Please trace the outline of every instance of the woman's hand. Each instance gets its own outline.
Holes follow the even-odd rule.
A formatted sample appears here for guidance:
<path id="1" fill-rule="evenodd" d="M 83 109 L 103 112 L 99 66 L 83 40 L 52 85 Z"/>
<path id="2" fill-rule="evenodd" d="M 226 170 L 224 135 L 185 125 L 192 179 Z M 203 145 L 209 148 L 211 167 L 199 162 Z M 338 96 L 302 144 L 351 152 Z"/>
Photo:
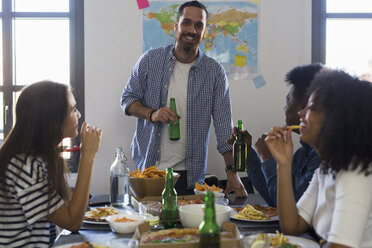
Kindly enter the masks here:
<path id="1" fill-rule="evenodd" d="M 293 153 L 293 145 L 291 135 L 292 130 L 285 126 L 283 127 L 274 127 L 273 126 L 272 131 L 268 132 L 265 142 L 267 145 L 271 153 L 275 160 L 276 160 L 277 164 L 287 166 L 291 166 Z"/>
<path id="2" fill-rule="evenodd" d="M 81 143 L 82 141 L 81 150 L 82 156 L 90 156 L 93 160 L 98 150 L 101 138 L 102 131 L 101 129 L 94 126 L 90 126 L 88 123 L 84 122 L 81 128 Z"/>

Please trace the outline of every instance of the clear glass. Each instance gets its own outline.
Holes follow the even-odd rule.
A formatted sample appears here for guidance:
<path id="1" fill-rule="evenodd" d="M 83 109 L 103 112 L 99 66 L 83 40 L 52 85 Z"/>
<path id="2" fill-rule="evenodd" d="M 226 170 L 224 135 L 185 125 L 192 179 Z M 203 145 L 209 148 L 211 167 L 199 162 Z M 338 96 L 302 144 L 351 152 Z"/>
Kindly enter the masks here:
<path id="1" fill-rule="evenodd" d="M 15 53 L 14 57 L 15 69 L 15 85 L 27 85 L 37 81 L 48 79 L 62 83 L 69 84 L 70 80 L 70 59 L 69 36 L 69 19 L 18 19 L 14 21 L 14 43 Z"/>
<path id="2" fill-rule="evenodd" d="M 352 74 L 359 76 L 368 73 L 372 73 L 372 20 L 364 19 L 328 19 L 326 25 L 326 65 L 332 67 L 343 69 Z"/>
<path id="3" fill-rule="evenodd" d="M 69 12 L 69 0 L 13 0 L 14 8 L 15 12 Z"/>
<path id="4" fill-rule="evenodd" d="M 145 221 L 148 222 L 149 222 L 150 226 L 155 226 L 159 225 L 161 203 L 157 201 L 143 201 L 145 202 L 140 202 L 139 207 L 139 213 L 145 217 Z"/>
<path id="5" fill-rule="evenodd" d="M 346 0 L 327 0 L 326 3 L 326 7 L 327 13 L 372 13 L 372 1 L 370 0 L 352 0 L 354 1 Z"/>

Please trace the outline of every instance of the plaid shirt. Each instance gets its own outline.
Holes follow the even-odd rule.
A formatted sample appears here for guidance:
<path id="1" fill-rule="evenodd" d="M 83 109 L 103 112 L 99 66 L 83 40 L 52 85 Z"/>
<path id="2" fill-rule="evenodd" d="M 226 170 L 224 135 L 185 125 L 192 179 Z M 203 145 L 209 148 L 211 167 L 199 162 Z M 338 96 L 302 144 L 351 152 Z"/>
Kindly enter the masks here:
<path id="1" fill-rule="evenodd" d="M 226 142 L 232 131 L 232 123 L 230 99 L 228 82 L 222 66 L 213 59 L 207 56 L 199 49 L 199 55 L 195 65 L 190 68 L 187 90 L 187 144 L 186 163 L 188 188 L 192 188 L 196 182 L 203 183 L 206 172 L 208 147 L 210 132 L 211 116 L 213 120 L 218 144 L 217 149 L 222 155 L 233 148 Z M 150 50 L 144 53 L 136 64 L 122 93 L 121 106 L 126 115 L 130 115 L 127 110 L 134 101 L 138 101 L 149 108 L 157 110 L 165 106 L 170 79 L 177 59 L 173 54 L 174 44 L 166 47 Z M 158 122 L 154 123 L 138 118 L 136 128 L 131 147 L 133 160 L 138 168 L 143 169 L 154 165 L 160 158 L 160 139 L 162 123 Z"/>

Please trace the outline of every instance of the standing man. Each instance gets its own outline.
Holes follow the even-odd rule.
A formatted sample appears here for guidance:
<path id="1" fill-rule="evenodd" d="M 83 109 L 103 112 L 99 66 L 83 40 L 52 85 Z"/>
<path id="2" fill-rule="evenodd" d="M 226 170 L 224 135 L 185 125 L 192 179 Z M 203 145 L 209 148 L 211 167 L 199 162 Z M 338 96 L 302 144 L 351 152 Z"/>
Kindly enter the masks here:
<path id="1" fill-rule="evenodd" d="M 247 158 L 247 174 L 252 184 L 259 193 L 270 206 L 277 206 L 277 165 L 264 140 L 267 135 L 262 135 L 255 144 L 256 151 L 251 147 L 252 143 L 252 137 L 246 130 L 242 132 L 247 144 L 248 151 Z M 286 97 L 286 104 L 284 108 L 286 119 L 286 125 L 299 125 L 300 121 L 299 111 L 303 109 L 306 105 L 308 100 L 307 90 L 314 77 L 323 67 L 321 64 L 308 64 L 310 65 L 299 66 L 294 68 L 287 73 L 285 80 L 291 87 Z M 315 170 L 319 165 L 319 157 L 313 148 L 300 140 L 301 146 L 294 154 L 292 162 L 292 182 L 296 203 L 307 188 Z M 228 139 L 231 144 L 235 138 L 235 134 Z M 295 128 L 294 132 L 299 133 Z"/>
<path id="2" fill-rule="evenodd" d="M 189 1 L 180 6 L 174 28 L 176 32 L 176 41 L 175 45 L 150 50 L 144 53 L 134 68 L 122 94 L 121 105 L 126 115 L 132 115 L 138 118 L 136 130 L 131 146 L 133 159 L 137 167 L 142 169 L 157 164 L 162 169 L 171 167 L 182 175 L 175 186 L 180 195 L 193 193 L 193 189 L 196 182 L 202 183 L 205 177 L 207 165 L 207 156 L 211 121 L 212 117 L 218 144 L 217 149 L 223 156 L 226 164 L 227 180 L 228 181 L 225 193 L 234 191 L 237 197 L 245 197 L 247 194 L 239 177 L 232 169 L 232 147 L 226 142 L 232 131 L 231 107 L 228 82 L 222 66 L 215 60 L 202 53 L 199 46 L 205 35 L 208 16 L 208 12 L 203 4 L 197 1 Z M 168 121 L 176 122 L 179 117 L 181 139 L 177 141 L 170 141 L 168 135 Z M 178 117 L 169 107 L 169 98 L 176 98 Z"/>

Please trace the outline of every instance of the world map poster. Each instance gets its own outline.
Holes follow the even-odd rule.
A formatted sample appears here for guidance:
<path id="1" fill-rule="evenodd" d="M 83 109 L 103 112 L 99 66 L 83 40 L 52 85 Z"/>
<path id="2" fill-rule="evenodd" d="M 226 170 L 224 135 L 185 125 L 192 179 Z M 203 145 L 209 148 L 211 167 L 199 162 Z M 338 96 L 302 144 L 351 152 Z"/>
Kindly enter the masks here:
<path id="1" fill-rule="evenodd" d="M 203 2 L 209 13 L 209 19 L 205 36 L 203 41 L 200 46 L 202 51 L 219 62 L 226 68 L 230 65 L 237 65 L 245 68 L 244 72 L 257 73 L 258 69 L 258 16 L 258 6 L 249 2 Z M 151 1 L 150 6 L 143 11 L 143 47 L 144 51 L 154 48 L 162 47 L 175 43 L 175 37 L 174 24 L 176 21 L 178 8 L 182 2 L 169 2 Z"/>

